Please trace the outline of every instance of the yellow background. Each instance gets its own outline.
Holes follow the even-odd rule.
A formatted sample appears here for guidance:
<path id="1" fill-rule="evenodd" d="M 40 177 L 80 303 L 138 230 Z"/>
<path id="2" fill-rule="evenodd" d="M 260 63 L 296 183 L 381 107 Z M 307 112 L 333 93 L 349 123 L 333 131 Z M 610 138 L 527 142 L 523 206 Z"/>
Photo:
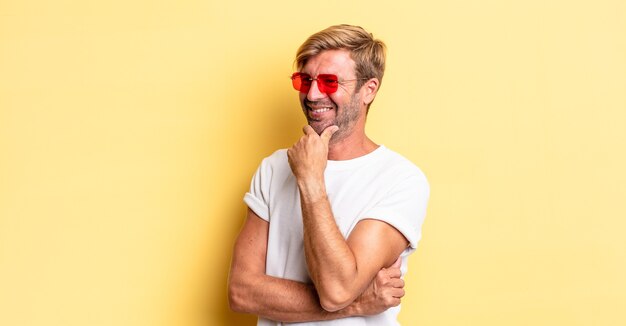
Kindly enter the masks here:
<path id="1" fill-rule="evenodd" d="M 289 146 L 299 137 L 304 120 L 289 82 L 295 50 L 308 35 L 337 22 L 362 25 L 388 44 L 388 66 L 381 91 L 369 115 L 368 133 L 376 141 L 407 156 L 426 172 L 433 191 L 419 251 L 411 257 L 401 321 L 405 325 L 626 325 L 626 285 L 626 3 L 620 0 L 570 1 L 335 1 L 182 1 L 146 0 L 79 1 L 0 0 L 0 326 L 58 325 L 69 326 L 252 325 L 255 318 L 228 312 L 226 282 L 233 240 L 244 218 L 243 194 L 259 161 L 277 148 Z"/>

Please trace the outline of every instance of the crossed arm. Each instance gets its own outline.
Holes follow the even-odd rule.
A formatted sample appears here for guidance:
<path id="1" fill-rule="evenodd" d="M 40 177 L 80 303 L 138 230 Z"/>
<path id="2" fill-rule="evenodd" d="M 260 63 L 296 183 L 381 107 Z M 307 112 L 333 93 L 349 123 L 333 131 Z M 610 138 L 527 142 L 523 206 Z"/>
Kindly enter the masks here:
<path id="1" fill-rule="evenodd" d="M 265 274 L 265 264 L 269 224 L 249 209 L 246 221 L 236 241 L 229 280 L 229 300 L 231 309 L 237 312 L 252 313 L 264 318 L 286 322 L 299 322 L 319 320 L 328 320 L 360 315 L 372 315 L 380 313 L 391 307 L 400 304 L 400 299 L 404 294 L 404 282 L 400 277 L 399 260 L 392 267 L 381 269 L 362 294 L 351 304 L 342 309 L 332 312 L 324 310 L 320 304 L 319 298 L 314 285 L 269 276 Z"/>

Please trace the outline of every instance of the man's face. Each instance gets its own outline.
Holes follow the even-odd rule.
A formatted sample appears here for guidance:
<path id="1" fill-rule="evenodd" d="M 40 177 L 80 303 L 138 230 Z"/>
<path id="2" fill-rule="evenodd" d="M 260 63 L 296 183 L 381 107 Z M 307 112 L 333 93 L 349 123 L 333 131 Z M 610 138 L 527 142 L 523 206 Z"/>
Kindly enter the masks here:
<path id="1" fill-rule="evenodd" d="M 351 59 L 348 50 L 327 50 L 309 59 L 306 64 L 302 67 L 301 72 L 308 74 L 314 79 L 320 74 L 335 74 L 339 80 L 339 86 L 336 92 L 329 94 L 321 93 L 315 80 L 307 93 L 300 93 L 300 103 L 309 124 L 320 135 L 326 127 L 336 125 L 340 128 L 333 136 L 332 141 L 338 141 L 351 134 L 354 129 L 356 123 L 365 110 L 362 106 L 361 95 L 355 88 L 357 84 L 355 72 L 355 62 Z"/>

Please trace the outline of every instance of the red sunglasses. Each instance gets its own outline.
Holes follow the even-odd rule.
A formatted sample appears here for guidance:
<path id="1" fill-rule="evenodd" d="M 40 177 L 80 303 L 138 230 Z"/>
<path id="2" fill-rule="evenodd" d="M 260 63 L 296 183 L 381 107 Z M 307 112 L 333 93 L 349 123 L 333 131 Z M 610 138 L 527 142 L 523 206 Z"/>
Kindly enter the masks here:
<path id="1" fill-rule="evenodd" d="M 302 93 L 308 93 L 311 87 L 313 80 L 317 81 L 318 88 L 320 92 L 328 94 L 335 93 L 338 89 L 340 83 L 337 76 L 333 74 L 319 74 L 316 78 L 312 78 L 309 74 L 297 72 L 291 76 L 292 82 L 294 89 Z M 345 80 L 341 82 L 353 81 L 366 79 L 368 78 L 359 78 L 361 79 Z"/>

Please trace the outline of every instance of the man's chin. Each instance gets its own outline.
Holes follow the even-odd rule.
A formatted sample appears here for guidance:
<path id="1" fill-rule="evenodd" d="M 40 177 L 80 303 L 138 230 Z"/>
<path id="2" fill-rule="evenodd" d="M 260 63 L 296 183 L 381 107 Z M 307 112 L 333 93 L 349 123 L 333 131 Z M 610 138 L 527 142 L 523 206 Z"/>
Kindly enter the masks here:
<path id="1" fill-rule="evenodd" d="M 318 135 L 321 135 L 324 130 L 328 127 L 332 125 L 331 123 L 318 121 L 309 121 L 309 124 L 314 130 Z"/>

